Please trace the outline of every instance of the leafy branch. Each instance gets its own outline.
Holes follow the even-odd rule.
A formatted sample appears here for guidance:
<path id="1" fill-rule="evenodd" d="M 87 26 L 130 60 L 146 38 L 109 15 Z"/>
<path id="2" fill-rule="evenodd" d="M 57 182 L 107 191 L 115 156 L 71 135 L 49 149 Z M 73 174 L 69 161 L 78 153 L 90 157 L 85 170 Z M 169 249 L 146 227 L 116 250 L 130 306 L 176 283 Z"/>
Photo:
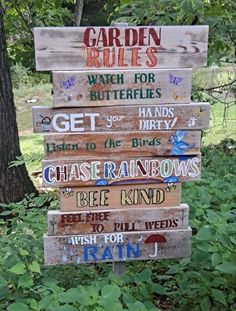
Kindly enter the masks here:
<path id="1" fill-rule="evenodd" d="M 217 89 L 226 87 L 231 86 L 236 82 L 236 79 L 232 80 L 231 82 L 223 84 L 224 85 L 220 85 L 208 88 L 196 88 L 200 91 L 210 91 L 217 90 Z"/>
<path id="2" fill-rule="evenodd" d="M 16 160 L 11 161 L 9 165 L 9 168 L 19 166 L 25 164 L 31 163 L 34 162 L 38 162 L 42 161 L 43 157 L 43 155 L 44 154 L 35 152 L 33 153 L 27 154 L 23 156 L 24 155 L 21 155 L 16 157 Z"/>
<path id="3" fill-rule="evenodd" d="M 20 8 L 14 0 L 11 1 L 11 2 L 16 11 L 21 18 L 26 27 L 29 31 L 29 32 L 33 39 L 34 36 L 33 32 L 27 20 L 22 13 Z"/>

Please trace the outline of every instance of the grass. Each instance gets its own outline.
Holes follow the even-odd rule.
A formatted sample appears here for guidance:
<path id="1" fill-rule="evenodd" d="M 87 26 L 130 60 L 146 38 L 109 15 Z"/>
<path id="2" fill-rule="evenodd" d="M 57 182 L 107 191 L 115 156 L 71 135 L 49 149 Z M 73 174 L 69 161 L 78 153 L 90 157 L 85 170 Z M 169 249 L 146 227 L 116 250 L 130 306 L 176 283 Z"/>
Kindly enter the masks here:
<path id="1" fill-rule="evenodd" d="M 48 83 L 44 84 L 39 84 L 32 87 L 24 85 L 14 90 L 15 101 L 17 110 L 17 119 L 20 136 L 20 141 L 22 153 L 25 155 L 34 154 L 43 154 L 43 134 L 33 134 L 32 125 L 32 106 L 39 105 L 52 106 L 52 97 L 51 92 L 52 88 L 52 84 Z M 203 131 L 203 145 L 217 144 L 225 138 L 231 138 L 236 140 L 236 125 L 235 127 L 236 113 L 235 104 L 230 106 L 226 103 L 234 101 L 233 92 L 219 94 L 217 89 L 216 94 L 212 93 L 218 97 L 219 101 L 212 105 L 210 121 L 210 129 Z M 235 68 L 212 68 L 206 68 L 195 70 L 193 73 L 193 88 L 209 88 L 224 84 L 235 79 Z M 27 164 L 27 166 L 30 173 L 34 170 L 39 170 L 42 164 L 38 161 Z M 204 100 L 212 103 L 213 96 L 205 95 Z M 37 100 L 37 103 L 33 103 L 27 102 L 32 98 Z"/>
<path id="2" fill-rule="evenodd" d="M 207 146 L 211 144 L 216 144 L 220 143 L 223 139 L 230 138 L 236 140 L 236 110 L 234 105 L 230 107 L 225 110 L 223 105 L 221 104 L 223 103 L 216 103 L 211 107 L 210 122 L 210 128 L 204 131 L 203 142 L 203 146 Z"/>
<path id="3" fill-rule="evenodd" d="M 14 89 L 14 95 L 17 113 L 17 120 L 20 136 L 24 136 L 29 135 L 33 133 L 32 124 L 32 106 L 38 105 L 43 106 L 52 106 L 52 94 L 51 96 L 52 85 L 48 83 L 46 84 L 39 84 L 32 87 L 28 86 L 21 86 L 20 88 Z M 33 99 L 37 100 L 36 104 L 29 101 Z"/>
<path id="4" fill-rule="evenodd" d="M 203 68 L 193 69 L 193 74 L 192 83 L 193 87 L 209 88 L 212 87 L 221 85 L 229 82 L 230 81 L 235 79 L 235 77 L 236 67 L 220 67 L 222 68 L 216 67 L 205 67 L 207 68 Z"/>
<path id="5" fill-rule="evenodd" d="M 220 143 L 223 139 L 230 138 L 236 140 L 236 124 L 235 126 L 236 119 L 235 96 L 235 90 L 236 82 L 229 87 L 223 88 L 216 88 L 213 93 L 204 93 L 204 101 L 207 101 L 211 103 L 210 123 L 210 129 L 203 131 L 203 139 L 202 141 L 204 146 L 207 146 L 211 144 L 216 144 Z M 223 85 L 229 83 L 235 79 L 236 68 L 232 67 L 224 68 L 220 68 L 214 67 L 210 69 L 208 68 L 204 68 L 198 69 L 193 71 L 193 88 L 202 88 L 207 89 Z"/>
<path id="6" fill-rule="evenodd" d="M 44 150 L 43 141 L 43 134 L 33 134 L 32 117 L 32 106 L 36 105 L 45 106 L 52 106 L 52 97 L 51 92 L 52 86 L 49 82 L 45 84 L 39 84 L 32 87 L 26 86 L 22 84 L 20 88 L 14 89 L 14 95 L 16 107 L 17 115 L 17 120 L 20 137 L 20 145 L 22 153 L 27 160 L 26 165 L 30 176 L 33 172 L 41 169 L 41 160 L 40 155 L 42 155 Z M 41 180 L 35 177 L 33 181 L 38 188 L 41 184 Z M 31 103 L 30 100 L 35 99 L 38 101 L 35 103 Z"/>
<path id="7" fill-rule="evenodd" d="M 30 134 L 32 135 L 25 136 L 21 136 L 20 138 L 20 142 L 21 150 L 24 155 L 31 154 L 37 154 L 39 155 L 43 154 L 43 135 L 35 134 Z M 39 163 L 38 164 L 36 160 L 35 162 L 37 163 L 32 162 L 28 164 L 28 168 L 30 172 L 41 168 L 41 164 L 38 160 Z M 37 158 L 36 155 L 35 158 Z"/>

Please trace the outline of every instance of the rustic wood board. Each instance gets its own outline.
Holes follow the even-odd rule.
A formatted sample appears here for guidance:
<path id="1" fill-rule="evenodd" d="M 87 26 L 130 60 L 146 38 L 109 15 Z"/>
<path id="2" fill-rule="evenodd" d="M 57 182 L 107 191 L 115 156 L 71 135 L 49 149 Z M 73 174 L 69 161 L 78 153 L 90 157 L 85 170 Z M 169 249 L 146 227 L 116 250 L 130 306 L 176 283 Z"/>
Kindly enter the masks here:
<path id="1" fill-rule="evenodd" d="M 60 211 L 78 211 L 103 209 L 108 208 L 106 209 L 122 208 L 127 208 L 132 209 L 132 208 L 157 207 L 168 207 L 180 205 L 181 193 L 181 184 L 177 183 L 161 184 L 156 185 L 152 184 L 135 185 L 131 185 L 100 187 L 64 188 L 60 188 Z"/>
<path id="2" fill-rule="evenodd" d="M 209 127 L 209 111 L 210 107 L 208 103 L 190 103 L 192 104 L 164 105 L 149 105 L 143 106 L 139 105 L 107 107 L 73 108 L 59 108 L 55 109 L 47 107 L 41 107 L 39 106 L 33 107 L 33 124 L 35 132 L 50 132 L 67 133 L 72 132 L 76 133 L 81 132 L 94 132 L 141 131 L 158 131 L 167 130 L 186 129 L 197 130 Z"/>
<path id="3" fill-rule="evenodd" d="M 73 263 L 76 264 L 90 263 L 139 260 L 155 260 L 175 258 L 182 258 L 190 256 L 191 252 L 191 242 L 190 240 L 192 233 L 190 226 L 188 229 L 171 230 L 161 231 L 148 231 L 132 232 L 83 235 L 53 236 L 44 235 L 44 259 L 46 265 L 67 264 Z"/>
<path id="4" fill-rule="evenodd" d="M 192 71 L 189 67 L 188 69 L 166 69 L 154 70 L 147 69 L 143 70 L 118 70 L 114 72 L 114 70 L 88 71 L 57 71 L 53 72 L 53 97 L 54 107 L 77 107 L 100 106 L 111 106 L 116 105 L 139 104 L 190 103 L 191 101 L 191 87 Z"/>
<path id="5" fill-rule="evenodd" d="M 47 219 L 48 223 L 48 235 L 53 235 L 86 234 L 98 233 L 125 232 L 147 231 L 158 230 L 170 230 L 187 228 L 188 226 L 189 208 L 187 204 L 181 204 L 180 206 L 174 207 L 165 207 L 161 208 L 157 207 L 145 208 L 136 208 L 132 209 L 126 208 L 121 209 L 118 205 L 117 209 L 90 210 L 78 212 L 62 212 L 58 210 L 49 211 Z"/>
<path id="6" fill-rule="evenodd" d="M 186 68 L 207 66 L 208 26 L 187 26 L 168 26 L 112 27 L 58 27 L 36 28 L 34 29 L 36 69 L 41 71 L 48 70 L 65 70 L 98 69 L 159 68 Z"/>
<path id="7" fill-rule="evenodd" d="M 201 131 L 190 131 L 176 130 L 178 131 L 144 132 L 120 132 L 112 133 L 108 132 L 92 133 L 80 133 L 76 134 L 72 133 L 64 134 L 44 134 L 44 141 L 45 159 L 54 159 L 77 156 L 78 157 L 87 157 L 88 159 L 91 157 L 103 157 L 111 155 L 118 156 L 122 154 L 122 156 L 152 156 L 175 155 L 183 155 L 196 154 L 200 153 Z"/>
<path id="8" fill-rule="evenodd" d="M 154 183 L 162 183 L 191 181 L 200 180 L 200 166 L 201 158 L 199 154 L 195 156 L 190 156 L 147 158 L 128 158 L 124 160 L 116 159 L 98 159 L 90 160 L 77 158 L 54 160 L 44 160 L 42 176 L 44 186 L 55 187 L 74 187 L 89 186 L 93 185 L 100 186 L 127 184 Z"/>

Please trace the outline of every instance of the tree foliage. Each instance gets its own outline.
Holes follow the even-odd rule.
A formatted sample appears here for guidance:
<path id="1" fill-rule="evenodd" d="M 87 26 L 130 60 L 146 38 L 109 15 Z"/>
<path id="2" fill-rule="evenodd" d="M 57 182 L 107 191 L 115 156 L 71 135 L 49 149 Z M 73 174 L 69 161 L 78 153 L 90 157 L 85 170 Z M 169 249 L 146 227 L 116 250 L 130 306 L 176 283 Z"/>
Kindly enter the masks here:
<path id="1" fill-rule="evenodd" d="M 20 63 L 27 68 L 34 69 L 34 54 L 33 29 L 34 27 L 55 26 L 63 26 L 71 24 L 73 16 L 71 11 L 67 8 L 66 3 L 64 4 L 62 0 L 47 1 L 35 0 L 13 0 L 9 1 L 4 1 L 4 20 L 8 44 L 8 52 L 11 63 L 12 64 Z M 67 0 L 67 3 L 72 2 L 72 0 Z"/>
<path id="2" fill-rule="evenodd" d="M 119 4 L 116 8 L 111 16 L 111 20 L 127 22 L 131 25 L 209 25 L 208 65 L 223 66 L 232 68 L 235 64 L 236 52 L 236 26 L 235 22 L 236 16 L 236 2 L 233 0 L 224 1 L 220 0 L 183 0 L 179 1 L 173 0 L 120 0 Z M 228 107 L 235 105 L 236 82 L 235 73 L 235 66 L 232 74 L 227 81 L 219 81 L 219 84 L 211 86 L 206 85 L 200 87 L 195 84 L 195 76 L 193 76 L 193 100 L 202 101 L 208 101 L 212 104 L 219 102 L 224 105 L 224 116 L 223 123 L 228 123 L 226 118 Z"/>
<path id="3" fill-rule="evenodd" d="M 197 25 L 206 24 L 210 26 L 209 45 L 209 64 L 231 64 L 235 62 L 236 36 L 236 27 L 235 23 L 236 13 L 236 2 L 233 0 L 224 1 L 218 0 L 181 0 L 181 1 L 169 0 L 84 0 L 84 7 L 82 17 L 81 25 L 105 25 L 114 21 L 125 21 L 132 25 Z M 33 40 L 33 27 L 56 26 L 72 26 L 74 23 L 75 10 L 77 1 L 73 0 L 54 0 L 50 1 L 42 0 L 12 0 L 10 1 L 3 1 L 5 9 L 5 25 L 8 41 L 8 47 L 10 59 L 13 64 L 21 62 L 26 67 L 34 69 Z"/>
<path id="4" fill-rule="evenodd" d="M 10 59 L 11 65 L 19 64 L 20 63 L 25 67 L 33 71 L 35 70 L 34 57 L 33 27 L 64 26 L 72 26 L 76 23 L 75 18 L 76 5 L 80 1 L 72 0 L 53 0 L 49 1 L 43 0 L 17 0 L 5 1 L 3 0 L 4 12 L 4 20 L 8 44 L 8 54 Z M 107 24 L 107 20 L 108 16 L 114 8 L 113 5 L 107 5 L 105 10 L 106 0 L 84 0 L 81 25 L 102 25 Z"/>
<path id="5" fill-rule="evenodd" d="M 2 16 L 2 7 L 0 1 L 0 144 L 1 148 L 0 161 L 0 169 L 1 173 L 0 178 L 0 202 L 8 203 L 14 201 L 21 200 L 26 193 L 30 193 L 36 191 L 34 186 L 27 173 L 25 165 L 9 168 L 9 163 L 14 160 L 16 156 L 21 156 L 19 143 L 18 130 L 16 120 L 16 115 L 13 98 L 12 85 L 9 68 L 8 58 L 6 51 L 6 44 L 5 31 Z"/>
<path id="6" fill-rule="evenodd" d="M 235 62 L 236 36 L 236 27 L 235 23 L 236 13 L 236 2 L 233 0 L 224 1 L 220 0 L 183 0 L 179 1 L 171 0 L 120 0 L 120 5 L 117 6 L 112 18 L 118 21 L 125 21 L 130 24 L 139 25 L 209 25 L 209 56 L 208 58 L 209 64 L 218 64 L 227 63 L 231 64 Z"/>
<path id="7" fill-rule="evenodd" d="M 127 274 L 121 277 L 111 274 L 111 263 L 81 265 L 43 266 L 42 237 L 47 225 L 45 221 L 47 211 L 58 207 L 57 193 L 51 192 L 37 197 L 33 195 L 28 196 L 21 202 L 8 204 L 0 204 L 1 237 L 0 242 L 0 310 L 17 311 L 23 310 L 46 311 L 64 310 L 99 311 L 139 311 L 171 310 L 180 311 L 186 310 L 197 311 L 234 311 L 235 307 L 236 268 L 235 264 L 236 256 L 236 215 L 235 211 L 236 203 L 235 186 L 233 182 L 234 172 L 235 141 L 228 140 L 218 146 L 213 146 L 203 150 L 203 163 L 202 178 L 199 183 L 187 183 L 183 185 L 183 201 L 191 203 L 190 218 L 190 224 L 193 230 L 192 247 L 192 257 L 180 260 L 140 261 L 127 264 Z"/>

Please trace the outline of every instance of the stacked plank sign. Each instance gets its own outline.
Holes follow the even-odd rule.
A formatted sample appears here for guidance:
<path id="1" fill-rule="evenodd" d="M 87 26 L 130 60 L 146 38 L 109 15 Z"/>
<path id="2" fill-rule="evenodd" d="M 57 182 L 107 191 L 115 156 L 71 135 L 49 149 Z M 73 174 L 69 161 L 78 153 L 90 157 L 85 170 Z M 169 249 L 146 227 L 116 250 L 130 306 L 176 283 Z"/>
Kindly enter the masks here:
<path id="1" fill-rule="evenodd" d="M 181 183 L 187 181 L 195 181 L 200 179 L 200 130 L 209 127 L 209 103 L 191 103 L 191 93 L 192 67 L 205 66 L 207 59 L 208 26 L 115 27 L 41 28 L 34 29 L 37 70 L 53 70 L 54 100 L 54 107 L 33 107 L 34 132 L 45 132 L 45 159 L 43 163 L 43 186 L 60 187 L 60 210 L 48 211 L 48 232 L 44 238 L 45 264 L 53 264 L 109 262 L 187 257 L 191 252 L 191 229 L 188 225 L 189 206 L 181 203 Z"/>

